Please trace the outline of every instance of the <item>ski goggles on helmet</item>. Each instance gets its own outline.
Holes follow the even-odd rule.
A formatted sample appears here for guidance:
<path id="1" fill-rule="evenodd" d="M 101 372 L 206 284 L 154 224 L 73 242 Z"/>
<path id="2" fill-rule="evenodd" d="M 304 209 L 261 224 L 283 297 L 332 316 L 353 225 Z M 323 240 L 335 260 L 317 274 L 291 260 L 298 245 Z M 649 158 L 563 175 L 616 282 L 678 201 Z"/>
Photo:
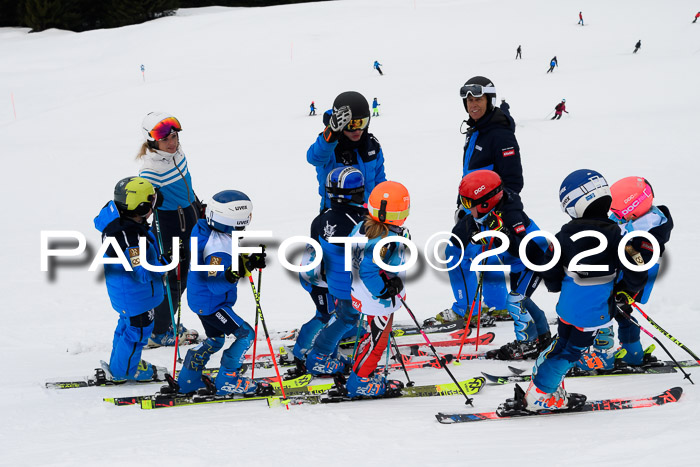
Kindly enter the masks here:
<path id="1" fill-rule="evenodd" d="M 353 119 L 349 122 L 345 128 L 346 131 L 352 131 L 363 130 L 367 127 L 369 123 L 370 117 L 367 117 L 359 119 Z"/>
<path id="2" fill-rule="evenodd" d="M 489 200 L 495 196 L 503 190 L 503 186 L 501 185 L 491 191 L 480 197 L 475 199 L 467 197 L 460 195 L 460 199 L 461 203 L 466 209 L 470 209 L 478 206 L 482 204 L 487 205 Z"/>
<path id="3" fill-rule="evenodd" d="M 130 211 L 139 216 L 144 216 L 148 214 L 151 210 L 155 209 L 157 200 L 157 194 L 154 193 L 147 196 L 147 202 L 143 202 Z"/>
<path id="4" fill-rule="evenodd" d="M 460 94 L 461 98 L 466 99 L 469 94 L 476 98 L 481 97 L 485 94 L 495 94 L 496 90 L 494 86 L 484 86 L 476 84 L 469 84 L 463 86 L 460 90 Z"/>
<path id="5" fill-rule="evenodd" d="M 180 123 L 175 117 L 169 117 L 157 123 L 149 133 L 150 136 L 155 140 L 161 140 L 167 137 L 170 133 L 174 131 L 178 132 L 182 130 Z"/>

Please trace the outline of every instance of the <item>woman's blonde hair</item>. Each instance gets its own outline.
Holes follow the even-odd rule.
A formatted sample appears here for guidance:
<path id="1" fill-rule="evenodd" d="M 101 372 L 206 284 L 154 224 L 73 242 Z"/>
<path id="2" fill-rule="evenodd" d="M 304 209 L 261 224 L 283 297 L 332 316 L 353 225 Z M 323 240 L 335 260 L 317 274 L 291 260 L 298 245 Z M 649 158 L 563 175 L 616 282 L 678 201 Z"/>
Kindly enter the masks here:
<path id="1" fill-rule="evenodd" d="M 136 156 L 136 160 L 139 160 L 145 156 L 149 149 L 148 141 L 144 141 L 139 150 L 139 151 Z"/>
<path id="2" fill-rule="evenodd" d="M 389 231 L 388 225 L 381 222 L 375 220 L 368 215 L 367 215 L 365 219 L 365 234 L 370 240 L 379 237 L 383 238 L 387 236 Z"/>

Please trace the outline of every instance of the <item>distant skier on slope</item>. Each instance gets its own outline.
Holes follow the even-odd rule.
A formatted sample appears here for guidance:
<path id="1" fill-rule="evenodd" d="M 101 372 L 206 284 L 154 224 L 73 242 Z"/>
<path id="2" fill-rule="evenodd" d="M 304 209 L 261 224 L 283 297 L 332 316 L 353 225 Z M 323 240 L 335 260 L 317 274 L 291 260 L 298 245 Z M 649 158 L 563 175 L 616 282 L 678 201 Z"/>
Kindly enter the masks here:
<path id="1" fill-rule="evenodd" d="M 310 105 L 310 111 L 309 116 L 317 115 L 316 114 L 316 108 L 315 103 L 313 100 Z"/>
<path id="2" fill-rule="evenodd" d="M 700 19 L 700 12 L 698 12 L 695 16 L 694 21 L 693 19 L 692 23 L 696 23 L 698 19 L 699 17 Z"/>
<path id="3" fill-rule="evenodd" d="M 639 41 L 635 44 L 635 48 L 633 52 L 635 55 L 640 48 L 641 46 L 641 40 L 637 40 Z"/>
<path id="4" fill-rule="evenodd" d="M 560 103 L 555 106 L 555 114 L 550 120 L 555 120 L 561 119 L 563 111 L 564 112 L 568 114 L 565 103 L 566 103 L 566 99 L 562 99 Z"/>
<path id="5" fill-rule="evenodd" d="M 372 116 L 379 116 L 379 111 L 378 109 L 381 104 L 379 104 L 376 97 L 373 99 L 372 108 L 372 112 L 373 110 Z"/>
<path id="6" fill-rule="evenodd" d="M 383 73 L 380 67 L 383 66 L 383 65 L 379 63 L 379 62 L 375 60 L 373 66 L 373 68 L 377 70 L 381 76 Z"/>
<path id="7" fill-rule="evenodd" d="M 521 45 L 519 45 L 516 51 L 516 61 L 518 58 L 522 59 L 521 50 Z"/>
<path id="8" fill-rule="evenodd" d="M 584 21 L 582 16 L 582 12 L 580 10 L 579 15 L 579 22 L 576 24 L 579 24 L 583 26 L 584 26 Z"/>
<path id="9" fill-rule="evenodd" d="M 558 61 L 556 56 L 554 56 L 550 61 L 550 67 L 547 72 L 548 73 L 553 72 L 555 66 L 558 67 Z"/>

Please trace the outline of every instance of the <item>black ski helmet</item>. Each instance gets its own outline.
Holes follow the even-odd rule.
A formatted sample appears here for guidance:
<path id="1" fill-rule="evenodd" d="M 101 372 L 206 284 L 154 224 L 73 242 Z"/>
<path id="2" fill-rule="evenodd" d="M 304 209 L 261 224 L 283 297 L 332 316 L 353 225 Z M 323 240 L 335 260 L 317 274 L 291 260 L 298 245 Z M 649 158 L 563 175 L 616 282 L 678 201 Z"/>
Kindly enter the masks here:
<path id="1" fill-rule="evenodd" d="M 491 97 L 491 99 L 487 101 L 487 112 L 492 111 L 496 105 L 497 101 L 496 97 L 495 86 L 490 79 L 482 76 L 474 76 L 465 82 L 464 86 L 470 85 L 474 84 L 484 86 L 492 87 L 495 89 L 493 91 L 488 93 Z M 467 96 L 462 94 L 464 108 L 467 110 Z"/>
<path id="2" fill-rule="evenodd" d="M 352 91 L 347 91 L 338 95 L 334 101 L 333 105 L 333 109 L 336 110 L 343 106 L 349 106 L 351 110 L 353 119 L 360 119 L 370 117 L 369 103 L 364 96 L 358 92 Z"/>

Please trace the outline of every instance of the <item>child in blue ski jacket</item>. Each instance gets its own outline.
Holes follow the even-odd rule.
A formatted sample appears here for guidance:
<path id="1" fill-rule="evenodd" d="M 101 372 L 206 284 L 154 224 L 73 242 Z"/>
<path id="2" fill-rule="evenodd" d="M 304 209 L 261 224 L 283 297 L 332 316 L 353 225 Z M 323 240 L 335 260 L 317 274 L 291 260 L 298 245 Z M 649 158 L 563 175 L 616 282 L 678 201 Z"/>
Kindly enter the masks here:
<path id="1" fill-rule="evenodd" d="M 477 170 L 466 175 L 460 183 L 459 192 L 462 205 L 469 210 L 471 215 L 463 217 L 453 229 L 453 235 L 460 240 L 461 246 L 456 241 L 449 244 L 445 254 L 453 259 L 446 266 L 455 268 L 448 271 L 456 302 L 454 309 L 477 312 L 479 298 L 477 292 L 477 272 L 472 270 L 473 261 L 480 253 L 500 246 L 502 240 L 491 237 L 476 241 L 472 238 L 481 232 L 497 231 L 506 235 L 509 241 L 507 251 L 494 256 L 501 264 L 510 265 L 510 291 L 507 296 L 506 307 L 514 322 L 516 340 L 505 345 L 498 349 L 487 352 L 487 358 L 507 360 L 533 358 L 551 342 L 551 335 L 545 314 L 530 298 L 539 284 L 540 278 L 538 274 L 526 268 L 520 258 L 519 248 L 522 240 L 526 235 L 540 228 L 525 214 L 519 195 L 503 186 L 503 180 L 492 170 Z M 528 259 L 538 265 L 547 247 L 547 240 L 543 237 L 536 237 L 527 246 Z"/>
<path id="2" fill-rule="evenodd" d="M 558 335 L 550 346 L 540 354 L 533 369 L 533 378 L 522 400 L 522 407 L 527 411 L 554 410 L 576 407 L 585 400 L 585 396 L 578 394 L 570 394 L 564 389 L 563 380 L 567 371 L 575 365 L 585 350 L 593 344 L 598 329 L 608 327 L 620 304 L 625 304 L 640 290 L 647 278 L 646 272 L 634 271 L 624 264 L 618 255 L 618 247 L 623 237 L 618 225 L 607 217 L 611 202 L 610 189 L 607 182 L 600 173 L 592 170 L 582 169 L 573 172 L 565 178 L 560 188 L 559 195 L 561 208 L 572 218 L 556 236 L 561 249 L 559 258 L 553 266 L 541 273 L 549 292 L 561 292 L 556 308 L 558 316 Z M 554 257 L 555 253 L 553 245 L 545 256 L 544 265 Z M 631 256 L 625 252 L 627 261 L 631 263 Z"/>
<path id="3" fill-rule="evenodd" d="M 610 189 L 612 198 L 610 219 L 619 225 L 623 236 L 633 232 L 647 232 L 660 244 L 659 261 L 662 256 L 674 225 L 669 209 L 663 205 L 655 206 L 653 189 L 647 180 L 641 177 L 626 177 L 613 184 Z M 621 363 L 638 366 L 655 363 L 656 359 L 651 353 L 643 350 L 640 338 L 640 329 L 618 312 L 615 316 L 619 328 L 618 335 L 623 352 L 618 352 L 614 347 L 614 332 L 612 326 L 599 329 L 594 344 L 577 363 L 577 368 L 586 371 L 614 369 L 617 356 Z M 624 248 L 631 255 L 635 264 L 643 265 L 652 261 L 655 248 L 649 239 L 642 236 L 631 238 Z M 634 298 L 636 302 L 646 304 L 658 274 L 660 263 L 657 259 L 655 264 L 647 271 L 648 279 Z M 621 306 L 629 316 L 633 310 L 630 305 Z"/>
<path id="4" fill-rule="evenodd" d="M 404 297 L 406 293 L 404 287 L 405 271 L 391 272 L 383 269 L 374 259 L 374 255 L 380 241 L 386 238 L 397 237 L 410 237 L 408 231 L 403 225 L 410 212 L 410 197 L 406 188 L 398 182 L 388 181 L 378 184 L 370 195 L 368 203 L 369 215 L 364 221 L 356 226 L 351 235 L 353 237 L 367 237 L 367 243 L 358 243 L 353 245 L 352 254 L 352 284 L 351 297 L 354 310 L 367 316 L 369 330 L 358 343 L 354 364 L 346 385 L 347 394 L 350 398 L 365 396 L 374 397 L 399 395 L 404 384 L 399 381 L 386 380 L 385 376 L 375 374 L 378 363 L 385 351 L 392 328 L 393 313 L 401 307 L 401 303 L 397 296 Z M 394 241 L 381 246 L 378 253 L 384 264 L 396 267 L 405 264 L 405 244 Z"/>
<path id="5" fill-rule="evenodd" d="M 301 327 L 293 352 L 298 368 L 313 374 L 328 374 L 343 373 L 346 362 L 337 356 L 339 342 L 346 336 L 356 334 L 359 316 L 352 306 L 351 298 L 352 272 L 345 269 L 344 248 L 342 244 L 328 242 L 331 237 L 349 237 L 352 231 L 367 216 L 367 209 L 363 206 L 364 198 L 364 181 L 361 173 L 353 167 L 342 167 L 334 169 L 329 175 L 326 184 L 326 190 L 331 201 L 331 208 L 326 210 L 314 219 L 311 226 L 311 237 L 320 243 L 323 253 L 323 262 L 313 270 L 300 274 L 300 279 L 305 289 L 310 292 L 317 309 L 316 314 L 312 319 Z M 301 264 L 308 264 L 315 259 L 315 251 L 308 246 Z"/>
<path id="6" fill-rule="evenodd" d="M 220 270 L 199 271 L 191 270 L 188 279 L 187 299 L 189 306 L 199 317 L 207 336 L 205 340 L 188 351 L 177 381 L 179 393 L 189 393 L 204 387 L 202 371 L 212 355 L 224 346 L 226 335 L 234 335 L 235 341 L 222 353 L 220 369 L 215 381 L 217 395 L 271 395 L 272 388 L 268 384 L 240 376 L 243 357 L 254 341 L 255 336 L 253 328 L 232 309 L 237 300 L 237 283 L 240 278 L 250 276 L 250 270 L 265 268 L 265 252 L 232 258 L 233 230 L 244 230 L 249 223 L 252 215 L 252 204 L 248 196 L 237 190 L 225 190 L 214 195 L 206 207 L 206 219 L 200 219 L 191 234 L 197 239 L 197 264 L 211 267 L 220 266 Z"/>
<path id="7" fill-rule="evenodd" d="M 136 380 L 140 381 L 161 380 L 166 370 L 141 360 L 141 353 L 151 334 L 154 318 L 154 309 L 163 299 L 163 272 L 148 271 L 141 262 L 145 259 L 150 265 L 160 266 L 159 254 L 155 239 L 149 230 L 148 219 L 156 205 L 157 197 L 154 187 L 146 180 L 139 177 L 127 177 L 118 182 L 114 190 L 114 200 L 106 204 L 94 221 L 95 226 L 102 234 L 103 243 L 109 238 L 112 244 L 105 253 L 105 258 L 118 258 L 115 244 L 129 263 L 131 270 L 127 270 L 124 264 L 104 264 L 105 280 L 112 307 L 120 316 L 114 335 L 111 357 L 107 369 L 115 381 Z M 140 251 L 139 239 L 146 237 L 146 251 Z"/>

